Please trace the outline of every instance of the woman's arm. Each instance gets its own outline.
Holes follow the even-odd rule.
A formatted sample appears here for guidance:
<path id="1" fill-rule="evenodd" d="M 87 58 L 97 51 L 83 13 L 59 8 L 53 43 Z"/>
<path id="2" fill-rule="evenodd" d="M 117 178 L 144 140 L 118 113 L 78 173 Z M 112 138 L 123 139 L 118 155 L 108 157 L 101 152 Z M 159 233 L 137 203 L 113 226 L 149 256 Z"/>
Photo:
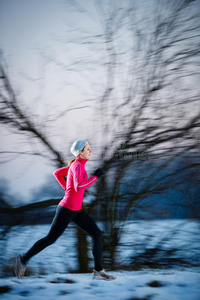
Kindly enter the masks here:
<path id="1" fill-rule="evenodd" d="M 82 173 L 82 170 L 79 164 L 77 164 L 74 168 L 73 172 L 74 186 L 76 192 L 78 192 L 82 189 L 85 189 L 91 185 L 98 180 L 98 177 L 94 175 L 88 179 L 87 180 L 83 180 L 81 181 L 82 176 L 81 171 Z"/>
<path id="2" fill-rule="evenodd" d="M 69 169 L 69 165 L 68 167 L 64 167 L 56 170 L 56 171 L 53 172 L 53 174 L 57 180 L 64 190 L 66 189 L 66 182 L 64 178 L 64 176 L 67 176 Z"/>

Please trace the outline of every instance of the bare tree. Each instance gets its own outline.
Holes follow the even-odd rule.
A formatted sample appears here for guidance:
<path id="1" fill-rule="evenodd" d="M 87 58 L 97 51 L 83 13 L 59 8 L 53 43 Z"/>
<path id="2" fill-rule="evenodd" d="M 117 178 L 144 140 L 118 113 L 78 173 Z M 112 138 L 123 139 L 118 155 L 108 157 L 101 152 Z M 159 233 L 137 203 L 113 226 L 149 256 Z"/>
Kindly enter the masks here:
<path id="1" fill-rule="evenodd" d="M 127 203 L 124 218 L 127 220 L 136 204 L 150 195 L 157 193 L 162 193 L 183 183 L 185 166 L 169 174 L 169 164 L 185 153 L 198 157 L 199 149 L 199 138 L 200 112 L 197 104 L 199 100 L 200 93 L 198 84 L 199 72 L 199 9 L 199 1 L 171 1 L 146 3 L 147 7 L 130 2 L 121 3 L 117 2 L 103 2 L 95 1 L 97 11 L 102 27 L 102 32 L 88 37 L 88 33 L 78 41 L 81 46 L 85 45 L 100 55 L 96 69 L 102 70 L 102 80 L 101 89 L 95 107 L 99 107 L 99 123 L 96 109 L 94 113 L 96 122 L 100 129 L 98 137 L 102 167 L 105 171 L 105 175 L 98 187 L 95 200 L 90 204 L 90 208 L 97 206 L 105 206 L 104 215 L 106 220 L 105 229 L 108 233 L 111 245 L 111 260 L 114 256 L 114 249 L 119 240 L 121 231 L 117 225 L 119 207 L 124 205 L 123 197 Z M 143 162 L 145 155 L 151 161 L 150 169 L 155 159 L 164 158 L 163 163 L 147 171 Z M 120 188 L 124 181 L 133 179 L 126 194 L 122 193 Z M 135 177 L 134 168 L 140 168 L 139 179 Z M 137 185 L 146 181 L 139 193 L 137 190 Z M 156 176 L 162 172 L 166 173 L 158 180 Z M 188 165 L 187 167 L 190 171 L 193 167 Z M 83 8 L 80 13 L 87 13 Z M 131 168 L 133 175 L 129 174 Z"/>
<path id="2" fill-rule="evenodd" d="M 167 174 L 158 180 L 157 174 L 166 170 L 170 162 L 183 153 L 189 153 L 199 150 L 199 139 L 200 113 L 197 105 L 200 93 L 198 84 L 199 72 L 199 9 L 199 1 L 150 1 L 143 4 L 136 2 L 107 1 L 103 2 L 94 1 L 98 25 L 98 30 L 92 27 L 90 31 L 75 27 L 73 33 L 76 37 L 66 42 L 78 44 L 85 52 L 89 51 L 84 59 L 72 63 L 73 67 L 77 64 L 77 72 L 89 82 L 93 95 L 94 113 L 95 137 L 101 164 L 105 174 L 95 193 L 96 197 L 90 204 L 88 209 L 94 209 L 100 205 L 106 205 L 107 211 L 103 210 L 106 221 L 105 228 L 108 232 L 112 247 L 111 257 L 114 257 L 115 247 L 119 240 L 121 232 L 116 224 L 119 209 L 125 200 L 127 205 L 124 217 L 127 220 L 136 204 L 149 195 L 172 188 L 178 181 L 173 181 L 177 173 Z M 30 115 L 25 112 L 14 92 L 3 64 L 1 62 L 1 106 L 0 119 L 1 123 L 13 128 L 19 132 L 33 136 L 48 149 L 48 156 L 58 166 L 64 165 L 64 159 L 45 134 L 36 125 Z M 91 19 L 91 13 L 77 1 L 71 1 L 71 8 Z M 155 158 L 164 158 L 163 162 L 156 168 L 146 171 L 144 161 L 148 157 L 153 165 Z M 121 187 L 123 182 L 132 178 L 132 183 L 124 196 Z M 137 168 L 143 171 L 138 179 L 134 174 L 130 178 L 130 171 Z M 146 182 L 139 192 L 135 187 L 139 182 Z M 54 59 L 55 63 L 66 67 L 65 63 Z M 184 168 L 178 170 L 180 178 Z"/>

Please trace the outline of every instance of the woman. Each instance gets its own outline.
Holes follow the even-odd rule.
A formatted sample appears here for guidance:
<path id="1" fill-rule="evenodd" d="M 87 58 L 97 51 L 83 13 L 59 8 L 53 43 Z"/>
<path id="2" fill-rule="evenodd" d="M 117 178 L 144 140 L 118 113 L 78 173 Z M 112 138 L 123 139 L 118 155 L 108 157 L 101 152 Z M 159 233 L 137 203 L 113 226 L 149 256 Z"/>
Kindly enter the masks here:
<path id="1" fill-rule="evenodd" d="M 96 170 L 92 177 L 89 178 L 85 169 L 85 164 L 90 158 L 92 152 L 87 141 L 78 140 L 73 143 L 71 150 L 75 157 L 70 163 L 68 167 L 64 167 L 59 169 L 54 172 L 55 177 L 65 191 L 65 195 L 59 204 L 49 232 L 46 236 L 35 243 L 30 249 L 30 250 L 23 255 L 21 255 L 16 258 L 15 271 L 17 277 L 22 278 L 25 272 L 27 263 L 29 259 L 50 245 L 53 244 L 64 231 L 71 220 L 74 223 L 89 234 L 92 238 L 93 244 L 92 251 L 94 258 L 94 263 L 95 267 L 93 273 L 93 278 L 97 279 L 110 280 L 115 279 L 115 277 L 107 274 L 102 266 L 102 241 L 101 232 L 93 220 L 82 208 L 83 197 L 85 189 L 98 180 L 103 174 L 101 169 Z M 64 178 L 67 174 L 67 183 Z"/>

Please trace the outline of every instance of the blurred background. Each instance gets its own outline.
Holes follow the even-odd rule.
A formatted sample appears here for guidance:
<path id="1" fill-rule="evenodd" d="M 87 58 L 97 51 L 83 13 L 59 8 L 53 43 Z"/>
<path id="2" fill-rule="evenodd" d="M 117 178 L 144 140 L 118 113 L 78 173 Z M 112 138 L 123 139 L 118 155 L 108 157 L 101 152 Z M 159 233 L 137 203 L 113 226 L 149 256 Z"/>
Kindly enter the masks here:
<path id="1" fill-rule="evenodd" d="M 67 165 L 72 158 L 70 147 L 74 140 L 84 139 L 89 141 L 92 151 L 92 157 L 85 167 L 90 176 L 97 167 L 102 167 L 106 175 L 85 192 L 84 209 L 94 217 L 103 233 L 104 265 L 107 269 L 139 270 L 143 268 L 199 268 L 200 262 L 199 246 L 200 212 L 200 171 L 199 167 L 200 145 L 200 92 L 199 83 L 200 51 L 200 1 L 178 0 L 151 1 L 45 0 L 1 0 L 0 5 L 0 140 L 0 214 L 0 276 L 12 276 L 12 258 L 19 253 L 26 252 L 33 242 L 47 233 L 58 203 L 63 196 L 63 191 L 52 174 L 55 169 Z M 57 272 L 86 272 L 93 269 L 93 261 L 91 253 L 91 239 L 71 223 L 69 227 L 56 243 L 33 258 L 30 262 L 27 274 Z"/>

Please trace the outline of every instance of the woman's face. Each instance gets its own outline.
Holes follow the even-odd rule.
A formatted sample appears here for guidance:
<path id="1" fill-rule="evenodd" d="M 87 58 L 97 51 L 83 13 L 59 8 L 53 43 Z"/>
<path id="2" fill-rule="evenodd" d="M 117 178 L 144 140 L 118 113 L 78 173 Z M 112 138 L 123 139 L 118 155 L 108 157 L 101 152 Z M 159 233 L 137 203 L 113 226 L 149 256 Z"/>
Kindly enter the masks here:
<path id="1" fill-rule="evenodd" d="M 80 153 L 80 157 L 83 159 L 89 160 L 92 152 L 90 148 L 90 144 L 89 146 L 88 142 L 84 148 L 84 150 Z"/>

